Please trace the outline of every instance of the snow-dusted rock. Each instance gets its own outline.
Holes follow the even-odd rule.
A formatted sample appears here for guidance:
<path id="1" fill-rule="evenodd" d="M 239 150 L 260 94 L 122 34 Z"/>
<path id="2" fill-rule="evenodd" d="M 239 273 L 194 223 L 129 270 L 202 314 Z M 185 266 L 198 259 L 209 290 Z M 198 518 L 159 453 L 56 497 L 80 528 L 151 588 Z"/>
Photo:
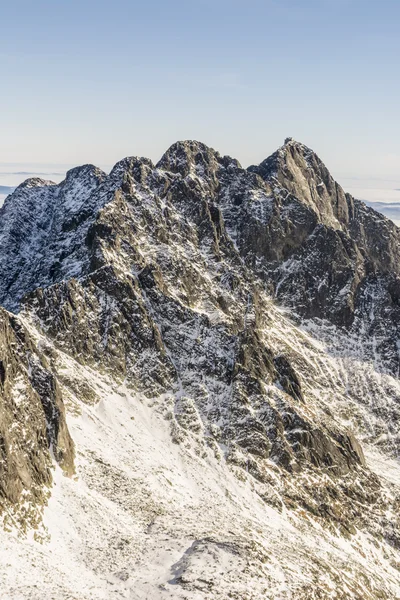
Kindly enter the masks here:
<path id="1" fill-rule="evenodd" d="M 68 475 L 74 473 L 74 448 L 66 423 L 64 404 L 57 379 L 29 332 L 20 322 L 18 318 L 0 308 L 0 446 L 1 450 L 0 467 L 0 515 L 8 528 L 17 526 L 23 531 L 37 525 L 40 518 L 52 479 L 51 474 L 52 457 L 56 459 Z"/>
<path id="2" fill-rule="evenodd" d="M 99 188 L 105 174 L 91 164 L 68 171 L 65 181 L 58 185 L 38 179 L 30 179 L 23 183 L 9 196 L 0 210 L 0 304 L 6 308 L 14 311 L 18 309 L 19 303 L 24 294 L 38 287 L 48 285 L 54 282 L 82 274 L 87 268 L 88 258 L 85 242 L 89 226 L 94 219 L 100 204 L 106 201 L 100 191 L 95 197 L 93 192 Z"/>
<path id="3" fill-rule="evenodd" d="M 72 564 L 87 581 L 82 598 L 109 598 L 111 589 L 122 598 L 347 598 L 393 598 L 399 593 L 400 533 L 398 514 L 400 476 L 397 464 L 400 385 L 398 378 L 399 232 L 394 225 L 343 192 L 317 156 L 303 145 L 288 139 L 283 147 L 258 167 L 243 169 L 238 162 L 194 141 L 175 143 L 154 167 L 149 159 L 132 157 L 119 162 L 108 176 L 91 165 L 72 170 L 60 185 L 33 179 L 19 187 L 0 210 L 0 302 L 19 316 L 1 311 L 2 324 L 27 332 L 18 338 L 15 373 L 6 385 L 17 388 L 20 375 L 26 383 L 27 412 L 34 415 L 28 437 L 32 441 L 36 418 L 41 424 L 39 464 L 19 440 L 18 450 L 26 470 L 35 470 L 34 487 L 28 478 L 19 477 L 12 451 L 3 452 L 3 470 L 20 495 L 44 491 L 51 480 L 49 450 L 71 475 L 74 455 L 67 425 L 76 444 L 78 480 L 59 477 L 44 522 L 56 540 L 54 556 L 47 553 L 42 570 L 54 568 L 58 574 L 58 588 L 49 582 L 40 584 L 42 597 L 68 598 L 78 593 L 78 580 L 65 576 Z M 8 340 L 0 349 L 1 433 L 21 419 L 2 387 L 4 364 L 15 345 Z M 31 597 L 36 575 L 32 570 L 23 591 Z M 7 584 L 11 599 L 18 584 Z M 18 515 L 21 507 L 15 498 L 13 512 Z M 74 543 L 74 528 L 84 537 Z M 83 534 L 83 513 L 90 531 Z"/>

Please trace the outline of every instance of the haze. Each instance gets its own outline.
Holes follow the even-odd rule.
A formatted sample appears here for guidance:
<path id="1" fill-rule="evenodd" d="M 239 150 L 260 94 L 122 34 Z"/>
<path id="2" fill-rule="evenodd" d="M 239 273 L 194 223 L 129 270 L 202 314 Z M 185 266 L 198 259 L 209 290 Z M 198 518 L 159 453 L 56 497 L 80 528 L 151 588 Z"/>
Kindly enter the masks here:
<path id="1" fill-rule="evenodd" d="M 90 0 L 62 2 L 18 0 L 0 4 L 2 35 L 0 70 L 3 83 L 0 99 L 0 163 L 18 163 L 22 171 L 27 163 L 57 164 L 72 165 L 89 162 L 108 167 L 126 155 L 145 155 L 155 160 L 177 139 L 199 139 L 221 151 L 237 157 L 244 166 L 260 161 L 281 145 L 285 136 L 293 136 L 315 149 L 336 177 L 347 188 L 400 189 L 400 162 L 398 109 L 400 85 L 398 77 L 400 3 L 388 0 L 379 3 L 351 0 L 260 1 L 214 0 L 151 2 Z M 0 185 L 8 185 L 0 174 Z"/>

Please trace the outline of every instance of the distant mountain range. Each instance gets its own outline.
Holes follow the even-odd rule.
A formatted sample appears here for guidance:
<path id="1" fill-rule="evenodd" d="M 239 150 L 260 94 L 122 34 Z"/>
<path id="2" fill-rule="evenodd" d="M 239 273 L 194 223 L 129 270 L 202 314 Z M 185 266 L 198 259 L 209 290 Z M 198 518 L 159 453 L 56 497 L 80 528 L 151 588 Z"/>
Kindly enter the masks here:
<path id="1" fill-rule="evenodd" d="M 393 221 L 398 225 L 400 224 L 400 202 L 376 202 L 368 201 L 364 200 L 366 204 L 375 210 L 381 213 Z"/>
<path id="2" fill-rule="evenodd" d="M 15 187 L 5 186 L 0 185 L 0 194 L 7 195 L 5 194 L 10 194 L 14 191 Z"/>

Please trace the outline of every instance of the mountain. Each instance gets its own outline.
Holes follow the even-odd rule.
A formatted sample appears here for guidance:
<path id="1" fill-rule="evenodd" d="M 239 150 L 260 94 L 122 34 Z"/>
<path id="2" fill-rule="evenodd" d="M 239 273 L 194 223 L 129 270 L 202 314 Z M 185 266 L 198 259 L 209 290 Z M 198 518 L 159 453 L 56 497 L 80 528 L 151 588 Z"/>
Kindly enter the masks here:
<path id="1" fill-rule="evenodd" d="M 390 599 L 400 597 L 399 448 L 400 389 L 399 368 L 400 230 L 390 221 L 340 189 L 314 151 L 289 138 L 277 152 L 257 166 L 243 169 L 237 161 L 193 140 L 174 144 L 155 165 L 147 158 L 125 158 L 107 175 L 91 164 L 71 170 L 60 185 L 39 179 L 28 179 L 8 197 L 0 211 L 0 353 L 0 508 L 5 530 L 1 535 L 1 583 L 9 598 L 151 598 L 236 599 L 297 598 Z"/>

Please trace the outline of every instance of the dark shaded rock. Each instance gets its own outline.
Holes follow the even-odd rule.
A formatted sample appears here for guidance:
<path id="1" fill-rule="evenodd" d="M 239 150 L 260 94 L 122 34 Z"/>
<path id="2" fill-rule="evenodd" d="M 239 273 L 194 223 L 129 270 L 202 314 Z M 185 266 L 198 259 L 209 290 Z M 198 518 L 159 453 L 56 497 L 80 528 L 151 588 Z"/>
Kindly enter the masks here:
<path id="1" fill-rule="evenodd" d="M 68 475 L 74 473 L 74 447 L 66 425 L 64 405 L 53 375 L 49 371 L 45 360 L 35 346 L 27 331 L 15 317 L 0 308 L 0 362 L 3 374 L 0 385 L 0 513 L 9 515 L 10 505 L 15 515 L 15 522 L 23 531 L 27 527 L 36 525 L 47 497 L 46 488 L 51 484 L 52 478 L 51 473 L 52 453 Z M 20 504 L 26 506 L 26 502 L 31 503 L 31 508 L 18 513 L 17 508 Z"/>
<path id="2" fill-rule="evenodd" d="M 64 181 L 58 185 L 38 179 L 28 180 L 19 186 L 6 200 L 0 211 L 0 305 L 17 312 L 22 297 L 28 292 L 40 286 L 45 286 L 85 272 L 89 259 L 84 241 L 88 230 L 100 207 L 107 199 L 107 189 L 103 186 L 101 193 L 99 188 L 107 175 L 92 165 L 86 165 L 69 171 Z"/>
<path id="3" fill-rule="evenodd" d="M 284 390 L 295 399 L 304 402 L 304 398 L 302 392 L 300 382 L 296 373 L 289 361 L 285 356 L 278 356 L 274 358 L 274 363 L 278 376 L 277 380 Z"/>

